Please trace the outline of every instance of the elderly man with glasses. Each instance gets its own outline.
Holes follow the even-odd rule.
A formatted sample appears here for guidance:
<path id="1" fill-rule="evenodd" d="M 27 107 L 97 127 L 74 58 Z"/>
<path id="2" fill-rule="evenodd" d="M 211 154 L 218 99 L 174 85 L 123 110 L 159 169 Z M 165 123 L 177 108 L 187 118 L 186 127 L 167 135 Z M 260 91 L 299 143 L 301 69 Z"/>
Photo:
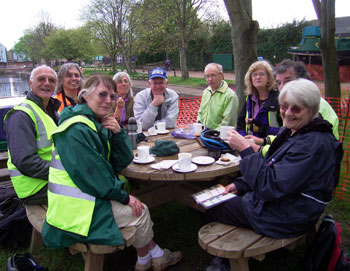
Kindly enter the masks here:
<path id="1" fill-rule="evenodd" d="M 37 67 L 32 71 L 29 82 L 29 86 L 31 90 L 24 101 L 20 105 L 16 106 L 8 112 L 4 119 L 4 124 L 8 149 L 8 167 L 13 185 L 18 197 L 26 204 L 47 204 L 47 188 L 50 163 L 52 155 L 52 144 L 50 138 L 51 134 L 57 126 L 58 120 L 57 110 L 60 106 L 60 102 L 52 97 L 57 81 L 57 76 L 54 70 L 47 66 L 43 65 Z"/>
<path id="2" fill-rule="evenodd" d="M 221 126 L 236 126 L 238 106 L 238 98 L 236 94 L 228 85 L 223 79 L 224 79 L 223 69 L 222 65 L 215 63 L 209 63 L 205 68 L 204 73 L 208 86 L 203 92 L 200 108 L 198 112 L 198 116 L 197 120 L 203 124 L 207 128 L 213 129 L 217 129 Z"/>

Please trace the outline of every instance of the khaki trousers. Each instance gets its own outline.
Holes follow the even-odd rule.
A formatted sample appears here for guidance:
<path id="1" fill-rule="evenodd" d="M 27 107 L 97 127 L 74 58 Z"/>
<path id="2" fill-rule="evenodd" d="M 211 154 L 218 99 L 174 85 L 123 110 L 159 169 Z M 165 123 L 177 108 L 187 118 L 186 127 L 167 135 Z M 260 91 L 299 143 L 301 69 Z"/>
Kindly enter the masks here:
<path id="1" fill-rule="evenodd" d="M 136 248 L 141 248 L 145 246 L 153 239 L 154 235 L 152 227 L 153 227 L 153 223 L 150 217 L 150 214 L 147 206 L 144 203 L 144 207 L 142 214 L 138 217 L 132 216 L 132 208 L 128 205 L 124 205 L 118 202 L 114 201 L 110 201 L 112 205 L 112 209 L 115 220 L 119 228 L 130 226 L 135 226 L 136 228 L 135 241 L 132 245 Z"/>

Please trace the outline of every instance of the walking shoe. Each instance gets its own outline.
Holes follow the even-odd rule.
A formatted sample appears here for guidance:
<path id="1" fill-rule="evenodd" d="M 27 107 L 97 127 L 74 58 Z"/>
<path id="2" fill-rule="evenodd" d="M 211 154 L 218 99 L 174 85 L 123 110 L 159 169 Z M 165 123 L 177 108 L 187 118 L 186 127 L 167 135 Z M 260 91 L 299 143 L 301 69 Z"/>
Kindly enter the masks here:
<path id="1" fill-rule="evenodd" d="M 135 266 L 135 271 L 146 271 L 151 269 L 152 267 L 152 262 L 151 259 L 148 263 L 144 264 L 140 264 L 137 262 Z"/>
<path id="2" fill-rule="evenodd" d="M 174 265 L 179 262 L 182 258 L 183 256 L 181 252 L 179 251 L 171 252 L 170 250 L 166 249 L 164 249 L 164 253 L 162 257 L 154 258 L 152 258 L 152 261 L 153 271 L 161 271 L 166 270 L 168 266 Z"/>

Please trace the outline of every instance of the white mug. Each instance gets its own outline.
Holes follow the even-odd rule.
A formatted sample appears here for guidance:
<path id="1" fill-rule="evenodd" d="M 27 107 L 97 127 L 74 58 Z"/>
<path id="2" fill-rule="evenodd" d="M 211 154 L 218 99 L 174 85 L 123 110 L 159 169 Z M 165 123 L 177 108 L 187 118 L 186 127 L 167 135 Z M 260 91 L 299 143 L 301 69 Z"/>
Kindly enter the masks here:
<path id="1" fill-rule="evenodd" d="M 178 156 L 178 161 L 179 169 L 183 171 L 189 171 L 191 168 L 192 154 L 190 153 L 179 153 Z"/>
<path id="2" fill-rule="evenodd" d="M 194 123 L 192 124 L 194 133 L 195 136 L 200 136 L 201 132 L 202 134 L 203 129 L 203 125 L 200 123 Z"/>
<path id="3" fill-rule="evenodd" d="M 220 133 L 220 137 L 222 140 L 226 140 L 228 131 L 235 130 L 235 127 L 231 126 L 221 126 L 219 129 Z"/>
<path id="4" fill-rule="evenodd" d="M 138 134 L 143 132 L 141 131 L 143 130 L 142 127 L 142 122 L 137 122 L 137 132 Z"/>
<path id="5" fill-rule="evenodd" d="M 150 148 L 149 146 L 138 146 L 137 148 L 138 160 L 141 162 L 146 162 L 148 161 L 150 156 L 149 152 Z"/>
<path id="6" fill-rule="evenodd" d="M 166 123 L 164 122 L 157 122 L 155 125 L 158 132 L 164 132 L 166 129 Z"/>

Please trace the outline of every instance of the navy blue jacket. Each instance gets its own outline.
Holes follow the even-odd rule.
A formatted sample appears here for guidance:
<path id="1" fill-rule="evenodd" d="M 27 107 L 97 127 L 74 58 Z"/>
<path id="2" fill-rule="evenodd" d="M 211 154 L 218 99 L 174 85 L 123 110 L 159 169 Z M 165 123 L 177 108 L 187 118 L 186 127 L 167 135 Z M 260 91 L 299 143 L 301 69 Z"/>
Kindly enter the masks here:
<path id="1" fill-rule="evenodd" d="M 317 221 L 322 213 L 327 203 L 331 201 L 333 191 L 342 155 L 342 144 L 333 137 L 331 125 L 327 121 L 317 118 L 291 136 L 291 131 L 283 127 L 270 148 L 265 158 L 259 153 L 255 153 L 249 148 L 241 152 L 242 160 L 240 166 L 242 176 L 234 181 L 240 195 L 243 194 L 243 208 L 246 215 L 253 228 L 257 233 L 276 238 L 296 237 L 309 231 Z"/>

